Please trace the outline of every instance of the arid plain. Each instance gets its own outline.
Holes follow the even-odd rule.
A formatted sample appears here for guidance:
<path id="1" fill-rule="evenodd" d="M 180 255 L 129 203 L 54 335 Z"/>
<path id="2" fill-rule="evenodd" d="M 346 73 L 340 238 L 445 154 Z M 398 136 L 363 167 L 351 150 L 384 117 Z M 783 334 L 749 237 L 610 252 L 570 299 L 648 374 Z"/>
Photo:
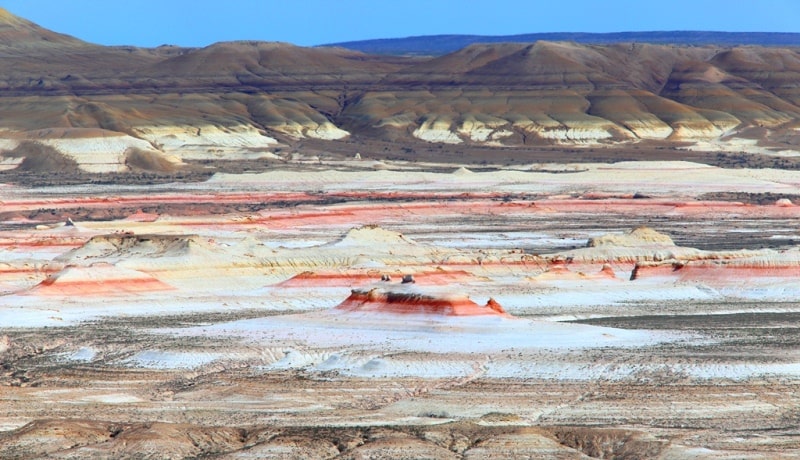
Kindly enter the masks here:
<path id="1" fill-rule="evenodd" d="M 102 48 L 59 35 L 4 12 L 0 31 L 6 68 L 0 100 L 0 458 L 628 458 L 690 459 L 797 458 L 800 454 L 800 351 L 797 334 L 800 323 L 800 171 L 798 167 L 800 56 L 795 49 L 623 45 L 594 46 L 559 43 L 478 45 L 441 57 L 370 56 L 346 50 L 241 42 L 196 49 Z"/>

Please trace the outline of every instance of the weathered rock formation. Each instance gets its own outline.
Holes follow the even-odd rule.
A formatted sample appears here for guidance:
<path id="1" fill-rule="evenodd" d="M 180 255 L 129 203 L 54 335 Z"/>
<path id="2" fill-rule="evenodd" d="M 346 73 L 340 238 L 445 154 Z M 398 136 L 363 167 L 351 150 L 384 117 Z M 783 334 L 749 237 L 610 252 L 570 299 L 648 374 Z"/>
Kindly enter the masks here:
<path id="1" fill-rule="evenodd" d="M 376 313 L 415 314 L 439 316 L 509 316 L 494 299 L 490 299 L 485 306 L 480 306 L 465 296 L 436 295 L 405 289 L 391 289 L 374 288 L 367 290 L 353 290 L 350 296 L 343 302 L 337 306 L 336 310 L 362 313 L 369 312 Z"/>

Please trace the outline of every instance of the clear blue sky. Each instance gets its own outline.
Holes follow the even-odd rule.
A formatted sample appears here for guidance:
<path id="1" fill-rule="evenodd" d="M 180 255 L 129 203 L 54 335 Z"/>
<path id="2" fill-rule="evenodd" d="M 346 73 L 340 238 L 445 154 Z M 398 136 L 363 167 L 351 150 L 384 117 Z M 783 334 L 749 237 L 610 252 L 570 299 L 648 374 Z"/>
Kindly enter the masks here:
<path id="1" fill-rule="evenodd" d="M 343 41 L 439 34 L 503 35 L 540 32 L 601 32 L 677 30 L 800 32 L 800 0 L 518 0 L 191 0 L 0 0 L 0 6 L 39 25 L 97 44 L 151 46 L 170 44 L 186 46 L 205 46 L 218 41 L 247 40 L 283 41 L 305 46 Z"/>

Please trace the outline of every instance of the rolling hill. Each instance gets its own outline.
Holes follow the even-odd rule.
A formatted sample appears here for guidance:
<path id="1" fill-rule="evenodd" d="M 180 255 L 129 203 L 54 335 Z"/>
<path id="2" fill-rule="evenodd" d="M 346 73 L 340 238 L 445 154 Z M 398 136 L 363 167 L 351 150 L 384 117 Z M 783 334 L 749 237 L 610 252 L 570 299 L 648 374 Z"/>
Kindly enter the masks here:
<path id="1" fill-rule="evenodd" d="M 289 44 L 244 41 L 219 43 L 200 49 L 165 47 L 151 49 L 97 46 L 46 29 L 0 10 L 0 140 L 8 158 L 25 158 L 27 141 L 41 142 L 87 171 L 127 171 L 133 165 L 164 165 L 169 171 L 186 161 L 237 159 L 282 148 L 302 140 L 394 143 L 389 145 L 457 144 L 494 147 L 555 145 L 582 146 L 621 146 L 647 142 L 670 146 L 694 143 L 737 152 L 744 144 L 777 149 L 790 149 L 800 142 L 800 50 L 789 47 L 749 45 L 688 45 L 637 43 L 584 44 L 573 41 L 537 41 L 530 43 L 474 43 L 446 54 L 428 57 L 369 54 L 340 47 L 303 48 Z M 793 43 L 795 36 L 712 34 L 709 40 L 759 37 L 769 43 Z M 621 34 L 620 39 L 637 37 Z"/>

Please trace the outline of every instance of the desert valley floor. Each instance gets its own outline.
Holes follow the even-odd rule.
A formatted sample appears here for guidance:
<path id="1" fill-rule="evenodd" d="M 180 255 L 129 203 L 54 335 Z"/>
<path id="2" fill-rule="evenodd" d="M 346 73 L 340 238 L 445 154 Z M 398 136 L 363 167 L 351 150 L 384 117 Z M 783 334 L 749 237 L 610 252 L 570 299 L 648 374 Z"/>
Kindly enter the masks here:
<path id="1" fill-rule="evenodd" d="M 356 159 L 294 159 L 259 173 L 215 174 L 206 180 L 145 185 L 0 185 L 0 458 L 640 458 L 685 459 L 795 458 L 800 455 L 800 287 L 799 172 L 774 169 L 727 169 L 684 161 L 461 166 L 452 164 L 370 160 L 365 152 Z"/>

